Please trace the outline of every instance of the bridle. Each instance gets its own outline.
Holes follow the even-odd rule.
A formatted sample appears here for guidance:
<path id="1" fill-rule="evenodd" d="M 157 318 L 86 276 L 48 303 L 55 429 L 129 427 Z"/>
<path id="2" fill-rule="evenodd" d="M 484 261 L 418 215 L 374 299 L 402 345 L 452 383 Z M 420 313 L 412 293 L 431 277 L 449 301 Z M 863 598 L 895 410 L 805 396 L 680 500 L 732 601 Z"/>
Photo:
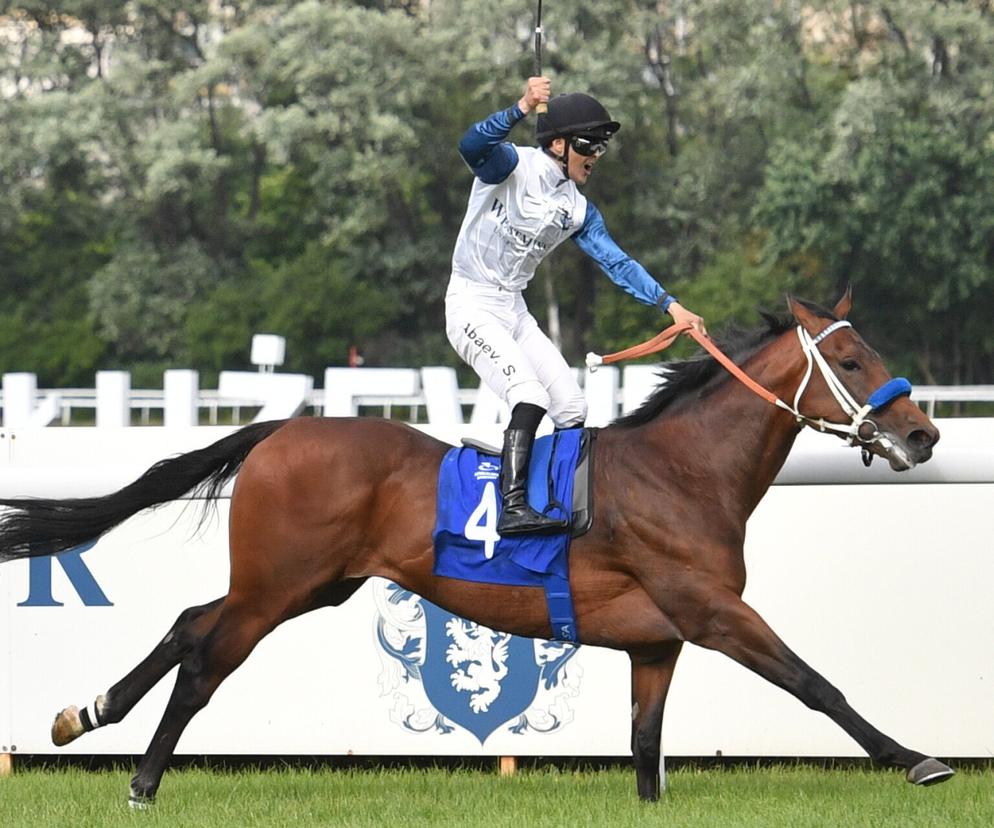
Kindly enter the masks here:
<path id="1" fill-rule="evenodd" d="M 587 354 L 586 361 L 588 368 L 593 372 L 601 365 L 654 353 L 669 347 L 681 333 L 687 333 L 693 338 L 734 376 L 748 388 L 766 401 L 790 413 L 800 427 L 809 426 L 823 432 L 832 432 L 842 435 L 850 446 L 858 445 L 862 448 L 864 465 L 869 465 L 872 458 L 869 448 L 877 443 L 886 453 L 895 448 L 893 441 L 881 430 L 870 416 L 900 396 L 910 395 L 912 388 L 909 381 L 904 377 L 892 378 L 871 393 L 863 405 L 859 404 L 829 365 L 817 345 L 837 330 L 852 326 L 847 320 L 838 320 L 829 325 L 816 336 L 812 336 L 799 324 L 796 329 L 801 349 L 808 362 L 804 376 L 794 395 L 792 406 L 751 378 L 719 349 L 708 336 L 699 332 L 688 323 L 672 325 L 654 338 L 635 346 L 612 354 L 601 356 L 592 352 Z M 800 402 L 813 376 L 816 365 L 843 412 L 849 419 L 849 423 L 838 423 L 808 416 L 800 412 Z"/>
<path id="2" fill-rule="evenodd" d="M 807 358 L 807 368 L 803 379 L 795 395 L 793 408 L 789 408 L 799 422 L 822 430 L 843 434 L 849 446 L 859 443 L 865 448 L 878 442 L 885 451 L 894 448 L 894 444 L 878 427 L 875 421 L 869 418 L 870 414 L 879 410 L 900 396 L 911 395 L 912 385 L 906 378 L 900 377 L 890 379 L 869 395 L 865 404 L 860 406 L 827 362 L 816 345 L 840 328 L 851 327 L 851 322 L 840 320 L 832 323 L 814 338 L 799 324 L 797 330 L 802 350 Z M 850 421 L 849 425 L 827 422 L 822 418 L 815 420 L 799 413 L 800 400 L 813 374 L 814 364 L 818 367 L 830 391 Z M 862 433 L 864 424 L 872 427 L 865 437 Z"/>

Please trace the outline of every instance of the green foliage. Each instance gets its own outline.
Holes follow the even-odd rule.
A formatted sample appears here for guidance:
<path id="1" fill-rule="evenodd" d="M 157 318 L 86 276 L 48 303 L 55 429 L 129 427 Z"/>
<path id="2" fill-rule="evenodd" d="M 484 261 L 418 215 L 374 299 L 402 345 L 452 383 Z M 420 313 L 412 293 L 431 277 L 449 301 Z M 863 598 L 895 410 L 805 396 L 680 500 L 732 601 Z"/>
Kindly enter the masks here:
<path id="1" fill-rule="evenodd" d="M 183 352 L 183 323 L 189 307 L 204 297 L 209 285 L 217 280 L 216 265 L 193 241 L 187 241 L 168 253 L 158 251 L 148 243 L 120 244 L 112 261 L 96 272 L 90 283 L 91 300 L 102 334 L 114 344 L 117 354 L 125 360 L 159 358 Z"/>
<path id="2" fill-rule="evenodd" d="M 849 280 L 856 285 L 857 307 L 872 307 L 866 327 L 904 369 L 936 382 L 989 382 L 994 354 L 985 313 L 994 298 L 994 182 L 990 135 L 994 133 L 994 109 L 981 97 L 993 89 L 990 74 L 992 56 L 977 32 L 994 30 L 988 16 L 966 3 L 946 15 L 925 4 L 911 3 L 891 17 L 892 29 L 905 39 L 907 50 L 885 42 L 877 44 L 877 60 L 846 86 L 829 124 L 816 133 L 781 140 L 766 171 L 766 183 L 757 196 L 756 220 L 768 230 L 766 251 L 771 261 L 787 263 L 800 257 L 816 261 L 825 278 L 839 287 Z M 931 66 L 924 66 L 918 48 L 931 50 Z"/>
<path id="3" fill-rule="evenodd" d="M 0 5 L 0 259 L 0 370 L 37 370 L 43 384 L 88 384 L 97 367 L 140 368 L 153 383 L 160 366 L 185 364 L 207 373 L 246 364 L 251 334 L 264 328 L 289 338 L 288 365 L 318 377 L 356 345 L 370 364 L 456 363 L 443 334 L 443 299 L 451 251 L 472 182 L 454 147 L 468 124 L 515 100 L 531 67 L 532 1 L 435 0 L 431 3 L 257 0 L 219 4 L 202 0 L 28 0 Z M 779 4 L 750 0 L 690 0 L 673 7 L 619 0 L 579 0 L 546 10 L 545 66 L 557 92 L 585 90 L 599 96 L 624 125 L 587 189 L 617 240 L 714 329 L 727 319 L 753 324 L 755 306 L 779 307 L 787 290 L 830 304 L 849 280 L 855 284 L 859 327 L 911 376 L 938 382 L 992 381 L 994 338 L 987 321 L 994 296 L 994 52 L 994 15 L 986 2 L 942 4 L 916 0 L 888 7 L 840 0 Z M 551 279 L 568 357 L 623 346 L 657 331 L 665 319 L 622 294 L 578 252 L 564 249 L 544 264 L 528 300 L 537 317 L 547 317 L 545 282 Z M 531 118 L 511 135 L 516 142 L 530 144 Z"/>
<path id="4" fill-rule="evenodd" d="M 375 341 L 394 325 L 399 315 L 399 300 L 380 290 L 355 270 L 353 261 L 340 258 L 336 248 L 312 242 L 300 256 L 275 270 L 266 281 L 262 323 L 266 330 L 289 332 L 287 344 L 288 358 L 285 368 L 322 378 L 325 366 L 346 364 L 350 346 Z M 371 353 L 364 348 L 367 359 Z"/>

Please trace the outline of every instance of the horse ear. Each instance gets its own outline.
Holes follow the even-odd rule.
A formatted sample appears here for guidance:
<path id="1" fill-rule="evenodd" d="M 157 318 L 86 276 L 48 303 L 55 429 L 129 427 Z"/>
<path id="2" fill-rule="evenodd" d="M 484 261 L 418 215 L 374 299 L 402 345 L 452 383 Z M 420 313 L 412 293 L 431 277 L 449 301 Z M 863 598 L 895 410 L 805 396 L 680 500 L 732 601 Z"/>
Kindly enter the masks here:
<path id="1" fill-rule="evenodd" d="M 832 311 L 838 319 L 846 319 L 851 309 L 852 303 L 852 284 L 848 283 L 845 292 Z"/>
<path id="2" fill-rule="evenodd" d="M 787 294 L 787 302 L 789 310 L 797 322 L 808 331 L 813 333 L 819 329 L 819 323 L 815 316 L 804 304 L 793 297 Z"/>

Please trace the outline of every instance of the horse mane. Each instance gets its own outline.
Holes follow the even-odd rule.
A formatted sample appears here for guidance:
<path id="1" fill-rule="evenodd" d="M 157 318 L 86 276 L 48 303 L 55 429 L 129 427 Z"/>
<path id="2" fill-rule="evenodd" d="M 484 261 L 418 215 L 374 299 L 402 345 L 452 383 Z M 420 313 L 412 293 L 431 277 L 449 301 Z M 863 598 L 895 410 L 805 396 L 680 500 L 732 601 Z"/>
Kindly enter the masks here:
<path id="1" fill-rule="evenodd" d="M 699 349 L 698 353 L 689 359 L 662 363 L 656 373 L 661 382 L 639 408 L 613 421 L 614 426 L 635 427 L 644 425 L 673 409 L 676 402 L 696 394 L 698 399 L 706 396 L 731 376 L 720 364 L 703 349 Z M 760 311 L 766 326 L 755 329 L 743 329 L 733 325 L 726 328 L 714 339 L 719 348 L 738 365 L 745 361 L 771 340 L 796 327 L 797 323 L 791 314 Z M 814 303 L 797 300 L 818 317 L 833 320 L 838 318 L 830 311 Z"/>

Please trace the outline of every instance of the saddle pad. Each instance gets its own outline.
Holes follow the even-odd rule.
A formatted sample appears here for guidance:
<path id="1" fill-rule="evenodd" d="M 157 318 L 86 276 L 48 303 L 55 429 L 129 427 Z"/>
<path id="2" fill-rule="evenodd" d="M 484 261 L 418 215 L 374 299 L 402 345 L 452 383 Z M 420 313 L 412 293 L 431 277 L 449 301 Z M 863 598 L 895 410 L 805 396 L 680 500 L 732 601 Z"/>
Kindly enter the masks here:
<path id="1" fill-rule="evenodd" d="M 520 535 L 503 538 L 496 532 L 501 506 L 498 484 L 500 459 L 465 446 L 451 449 L 444 457 L 440 467 L 436 524 L 433 536 L 435 547 L 435 575 L 477 582 L 518 586 L 541 586 L 546 590 L 555 637 L 575 641 L 575 624 L 568 584 L 568 563 L 569 531 L 547 535 Z M 562 503 L 572 503 L 575 471 L 581 448 L 583 429 L 555 432 L 536 441 L 529 470 L 528 500 L 534 509 L 558 517 L 566 517 Z"/>
<path id="2" fill-rule="evenodd" d="M 498 482 L 500 470 L 499 458 L 481 454 L 472 447 L 452 448 L 444 457 L 440 468 L 437 518 L 433 536 L 436 552 L 435 573 L 484 582 L 514 585 L 539 585 L 527 572 L 545 574 L 562 557 L 561 574 L 565 575 L 565 551 L 568 546 L 569 532 L 544 535 L 521 535 L 504 538 L 498 535 L 496 528 L 502 506 Z M 528 499 L 533 508 L 559 518 L 568 516 L 561 504 L 572 503 L 573 477 L 580 446 L 581 430 L 575 429 L 540 438 L 535 443 L 529 468 Z"/>

